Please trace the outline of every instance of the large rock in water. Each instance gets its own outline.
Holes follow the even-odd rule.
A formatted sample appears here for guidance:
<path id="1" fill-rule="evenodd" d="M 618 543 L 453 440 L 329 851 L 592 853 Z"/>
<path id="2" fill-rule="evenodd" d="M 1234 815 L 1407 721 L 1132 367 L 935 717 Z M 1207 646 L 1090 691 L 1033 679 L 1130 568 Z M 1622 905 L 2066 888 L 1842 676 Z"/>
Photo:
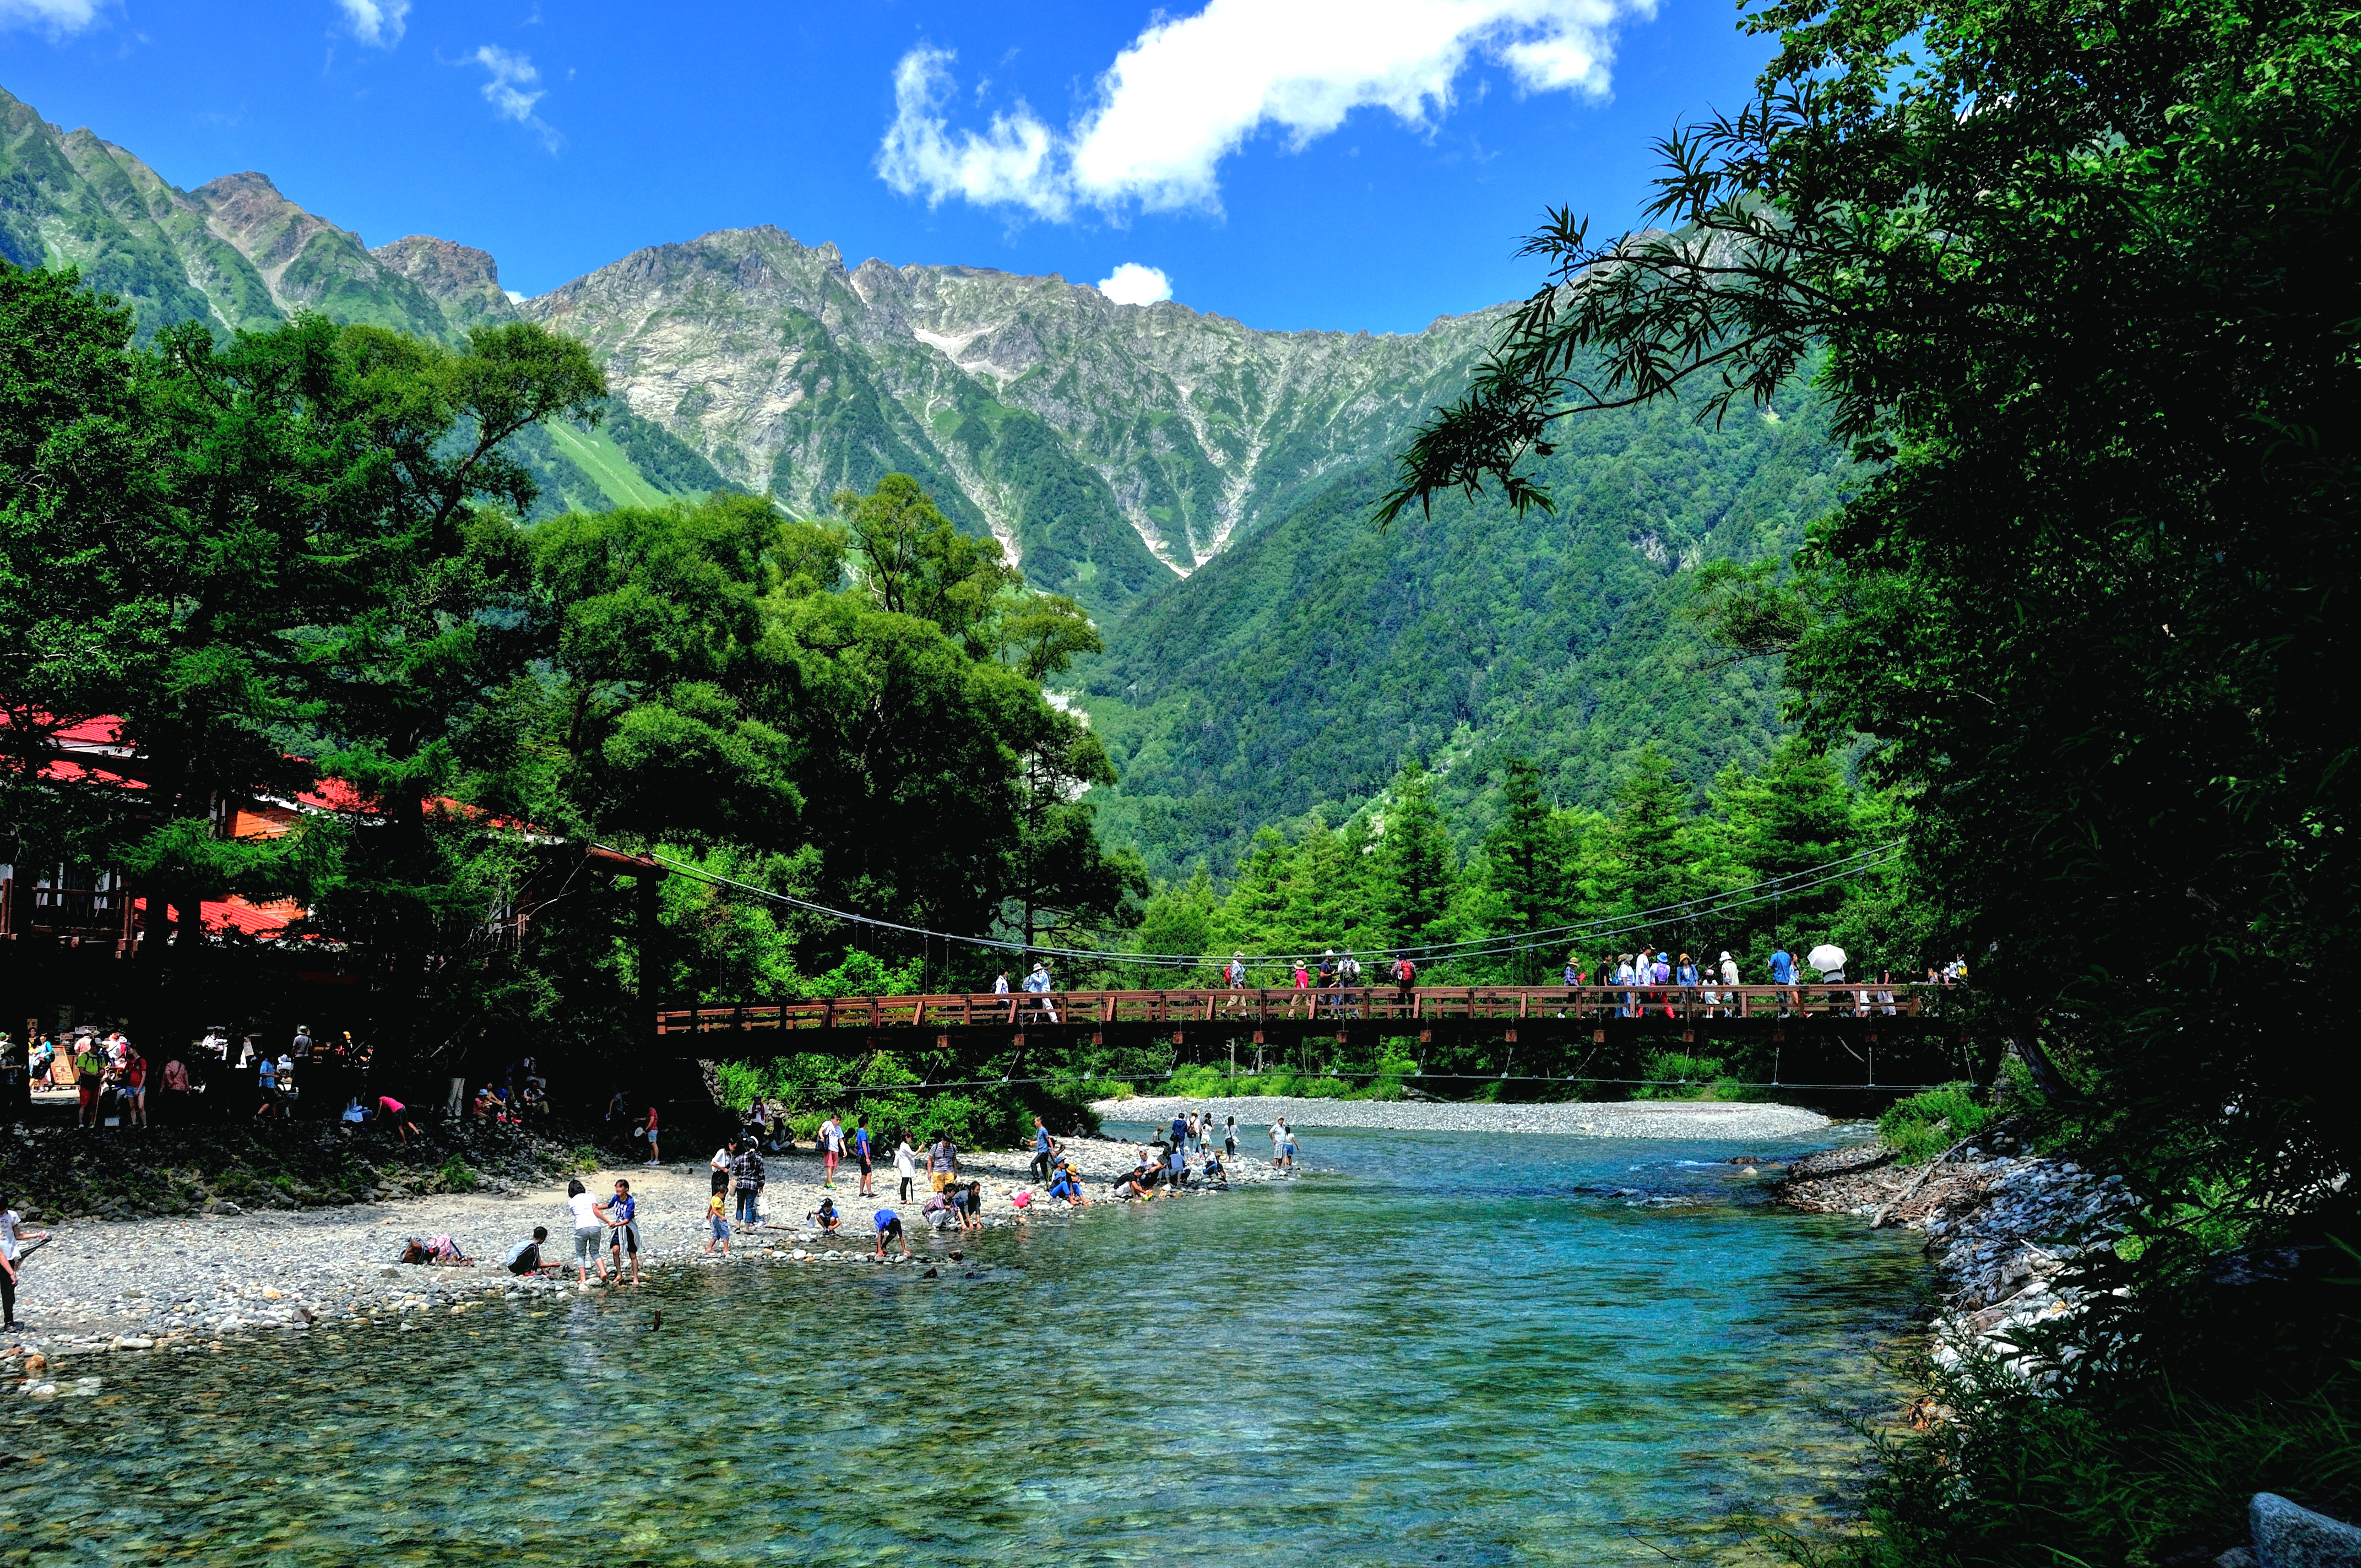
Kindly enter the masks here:
<path id="1" fill-rule="evenodd" d="M 2361 1568 L 2361 1528 L 2305 1508 L 2276 1494 L 2257 1493 L 2250 1502 L 2249 1519 L 2254 1552 L 2262 1568 Z"/>

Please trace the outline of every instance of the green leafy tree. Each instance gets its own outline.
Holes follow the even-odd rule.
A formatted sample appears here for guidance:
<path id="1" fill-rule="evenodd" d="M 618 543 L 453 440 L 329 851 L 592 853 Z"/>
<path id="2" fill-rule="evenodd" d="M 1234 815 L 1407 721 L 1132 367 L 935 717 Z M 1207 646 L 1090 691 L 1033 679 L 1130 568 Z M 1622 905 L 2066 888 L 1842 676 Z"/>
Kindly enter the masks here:
<path id="1" fill-rule="evenodd" d="M 1022 576 L 1005 561 L 997 540 L 960 532 L 938 509 L 916 479 L 899 473 L 885 475 L 868 495 L 840 490 L 832 499 L 859 553 L 861 576 L 880 609 L 930 620 L 980 658 L 990 653 L 1002 591 L 1021 586 Z"/>

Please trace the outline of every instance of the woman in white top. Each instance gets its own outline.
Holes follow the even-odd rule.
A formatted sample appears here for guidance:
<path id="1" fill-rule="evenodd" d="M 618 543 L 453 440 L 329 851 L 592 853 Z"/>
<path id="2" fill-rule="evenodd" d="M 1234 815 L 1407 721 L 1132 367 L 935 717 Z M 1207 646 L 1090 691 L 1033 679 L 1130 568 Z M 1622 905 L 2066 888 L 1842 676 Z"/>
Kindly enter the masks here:
<path id="1" fill-rule="evenodd" d="M 917 1157 L 907 1133 L 904 1132 L 900 1136 L 895 1154 L 895 1161 L 899 1180 L 900 1201 L 906 1205 L 912 1201 L 913 1185 L 917 1169 Z"/>
<path id="2" fill-rule="evenodd" d="M 607 1223 L 597 1199 L 587 1191 L 582 1182 L 577 1179 L 569 1181 L 567 1202 L 573 1217 L 576 1255 L 580 1283 L 588 1284 L 589 1266 L 596 1264 L 603 1281 L 605 1273 L 602 1247 Z"/>

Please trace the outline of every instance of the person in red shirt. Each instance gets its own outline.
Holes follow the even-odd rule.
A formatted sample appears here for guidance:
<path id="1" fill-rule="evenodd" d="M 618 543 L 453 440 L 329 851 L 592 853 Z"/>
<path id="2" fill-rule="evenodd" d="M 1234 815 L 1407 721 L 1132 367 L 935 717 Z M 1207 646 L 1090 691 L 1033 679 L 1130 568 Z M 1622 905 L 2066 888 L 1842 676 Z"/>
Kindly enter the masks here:
<path id="1" fill-rule="evenodd" d="M 146 1084 L 148 1067 L 144 1058 L 127 1043 L 124 1047 L 118 1098 L 120 1125 L 147 1125 Z"/>

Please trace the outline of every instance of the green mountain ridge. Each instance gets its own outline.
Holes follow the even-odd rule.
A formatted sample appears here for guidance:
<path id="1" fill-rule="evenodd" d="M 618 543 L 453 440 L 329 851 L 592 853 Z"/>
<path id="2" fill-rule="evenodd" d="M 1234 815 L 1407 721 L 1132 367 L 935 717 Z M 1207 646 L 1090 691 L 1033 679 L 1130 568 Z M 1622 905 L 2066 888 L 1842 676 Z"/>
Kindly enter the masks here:
<path id="1" fill-rule="evenodd" d="M 734 485 L 807 516 L 895 471 L 913 474 L 963 531 L 998 537 L 1034 587 L 1073 594 L 1099 622 L 1109 650 L 1072 672 L 1070 694 L 1105 736 L 1125 782 L 1097 794 L 1104 825 L 1169 875 L 1202 858 L 1224 872 L 1260 824 L 1320 809 L 1333 820 L 1372 800 L 1406 759 L 1440 761 L 1466 832 L 1478 831 L 1498 765 L 1511 751 L 1537 758 L 1567 805 L 1602 800 L 1638 747 L 1653 740 L 1696 784 L 1732 760 L 1757 761 L 1777 729 L 1768 671 L 1707 667 L 1675 614 L 1686 569 L 1701 559 L 1778 554 L 1842 490 L 1841 465 L 1807 402 L 1705 430 L 1675 410 L 1593 421 L 1545 466 L 1565 506 L 1557 518 L 1516 521 L 1495 502 L 1453 499 L 1382 536 L 1367 521 L 1396 452 L 1431 408 L 1455 396 L 1489 348 L 1507 307 L 1438 321 L 1415 334 L 1262 331 L 1175 302 L 1120 306 L 1088 286 L 980 268 L 861 263 L 766 225 L 644 248 L 533 300 L 511 299 L 488 252 L 422 235 L 379 246 L 302 209 L 252 171 L 182 191 L 90 130 L 64 131 L 0 91 L 0 254 L 21 265 L 66 264 L 137 307 L 144 332 L 185 318 L 236 331 L 309 310 L 456 343 L 476 324 L 530 318 L 582 339 L 606 366 L 613 396 L 598 429 L 532 430 L 515 446 L 545 490 L 536 514 L 646 503 Z"/>

